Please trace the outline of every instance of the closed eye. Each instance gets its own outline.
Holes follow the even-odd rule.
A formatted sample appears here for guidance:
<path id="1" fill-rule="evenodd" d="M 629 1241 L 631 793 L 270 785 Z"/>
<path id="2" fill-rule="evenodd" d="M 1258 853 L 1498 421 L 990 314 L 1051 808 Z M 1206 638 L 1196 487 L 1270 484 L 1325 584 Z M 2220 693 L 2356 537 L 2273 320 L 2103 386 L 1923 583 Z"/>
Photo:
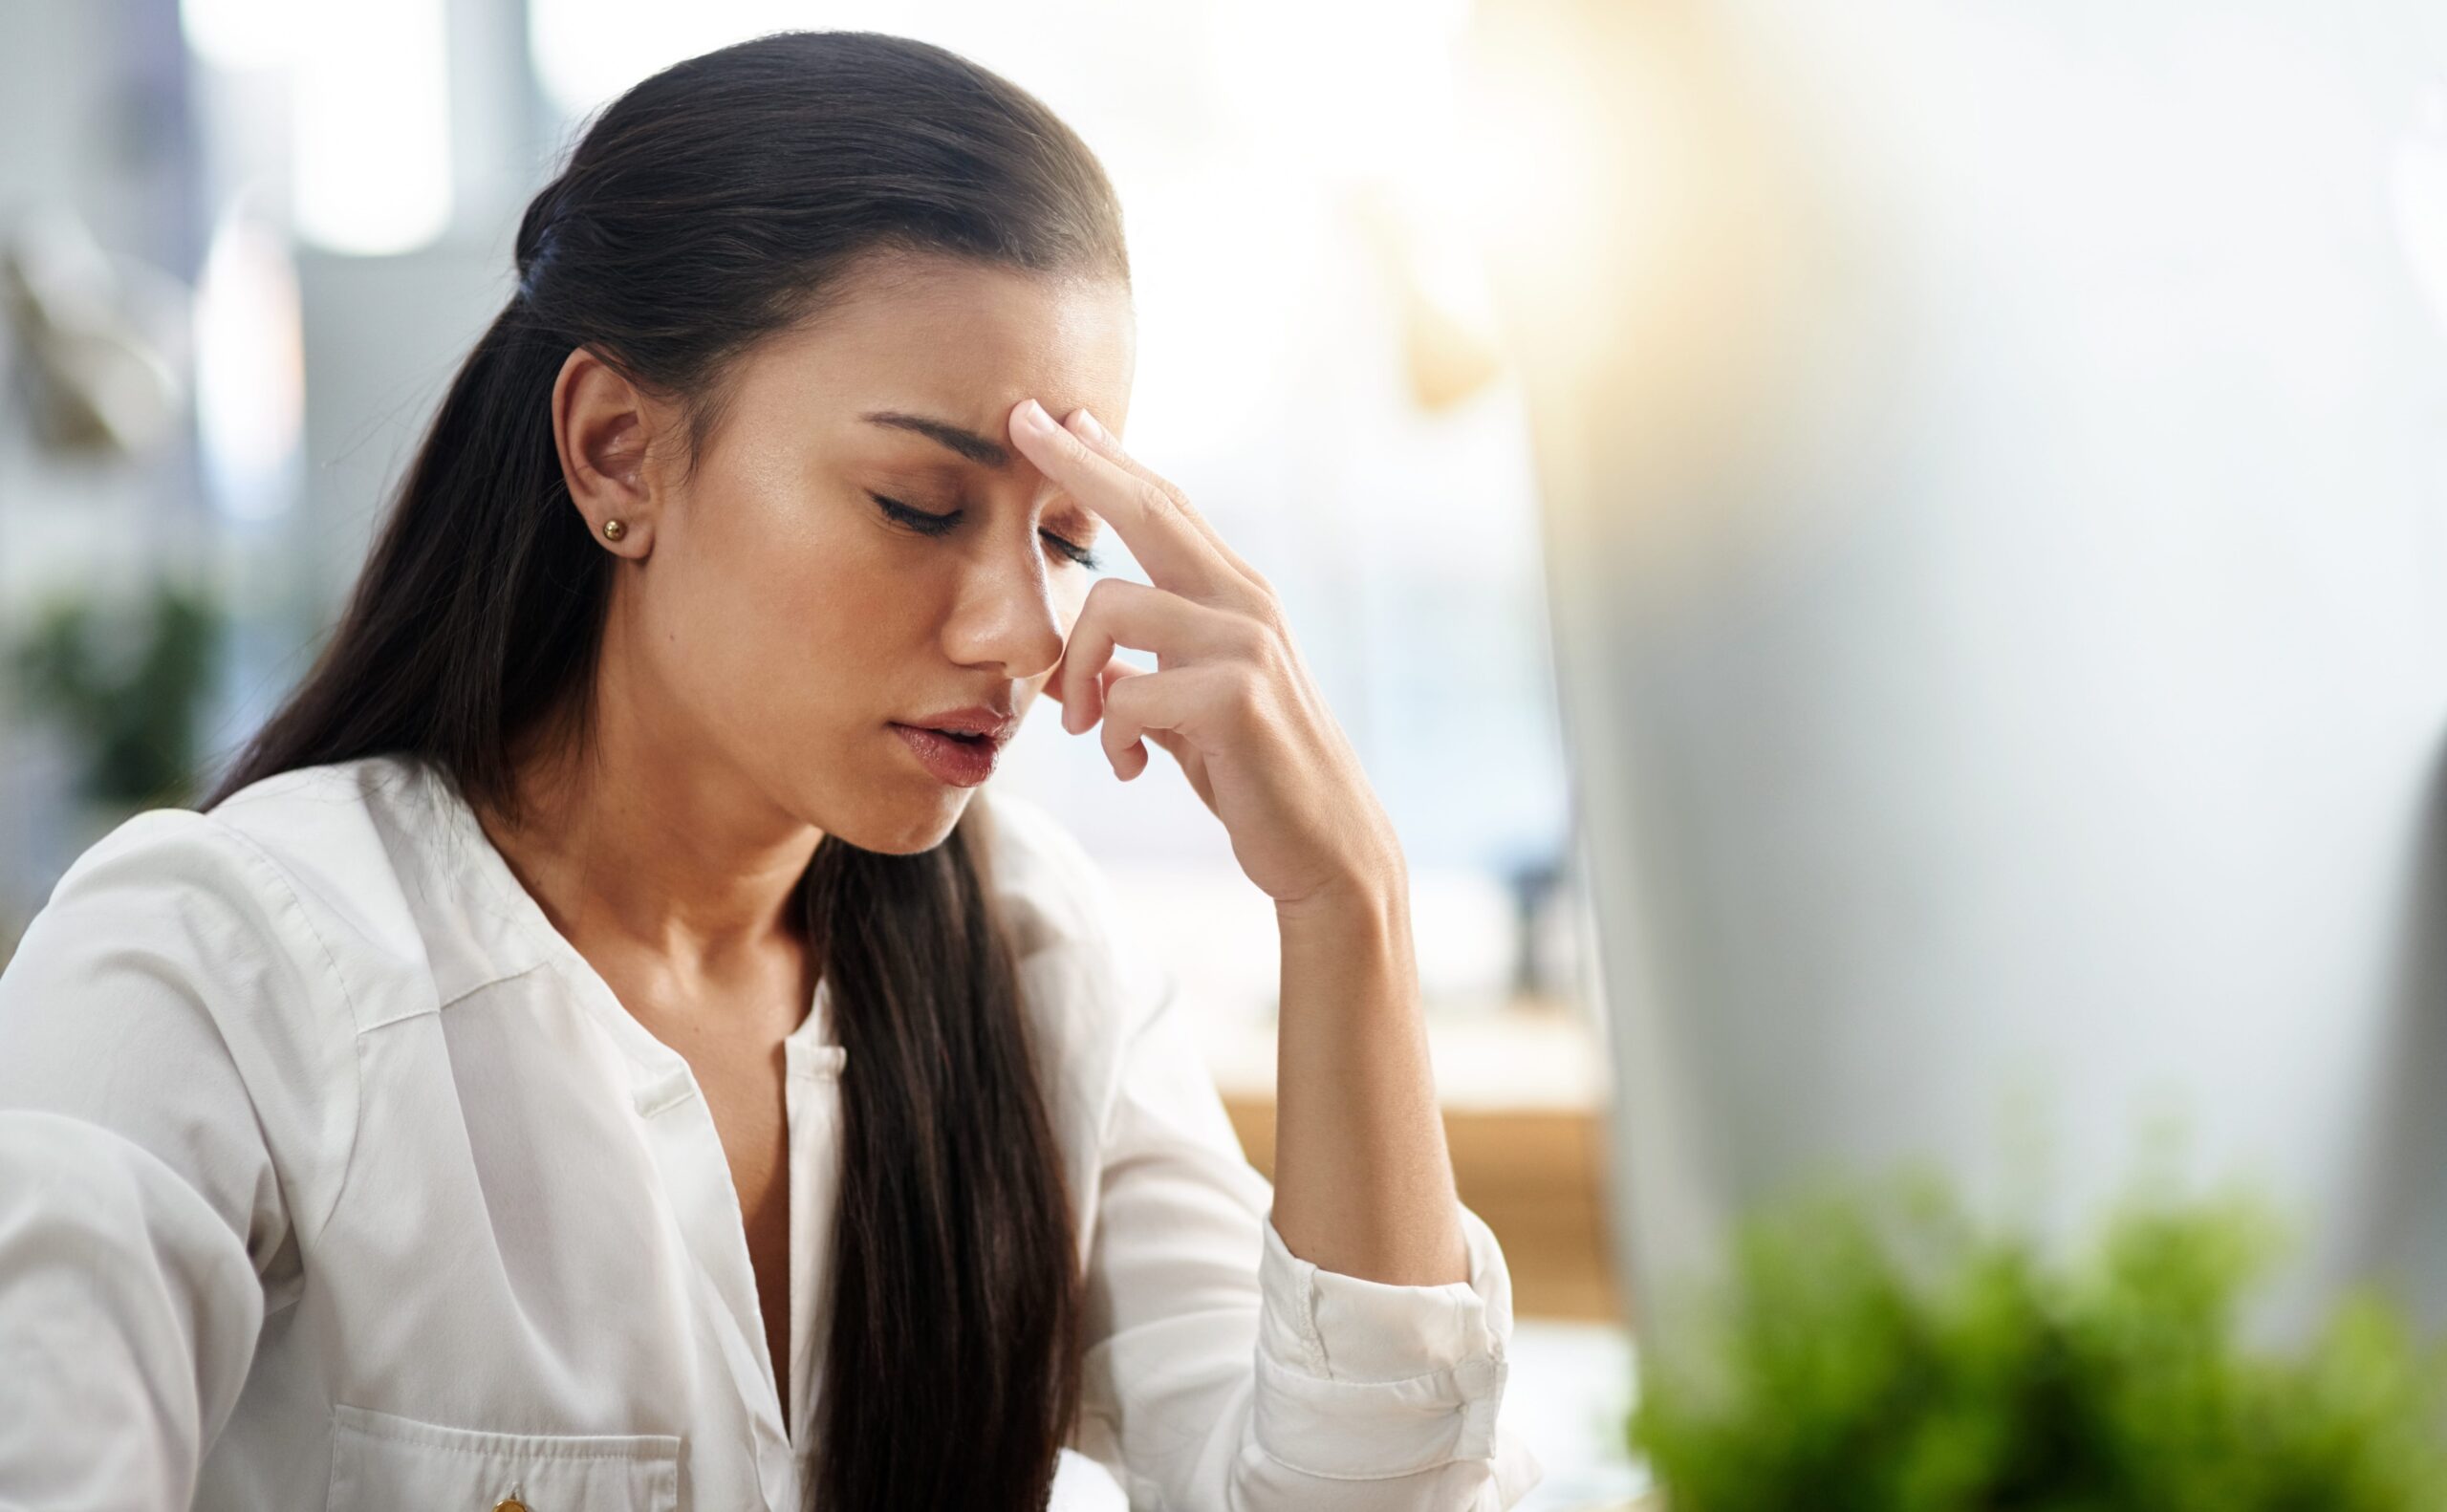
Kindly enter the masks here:
<path id="1" fill-rule="evenodd" d="M 939 514 L 915 508 L 897 500 L 870 491 L 870 496 L 888 517 L 897 523 L 929 537 L 945 534 L 957 526 L 965 515 L 964 508 Z M 1041 534 L 1067 559 L 1091 571 L 1100 568 L 1101 562 L 1093 550 L 1079 546 L 1050 530 L 1040 530 Z"/>
<path id="2" fill-rule="evenodd" d="M 946 533 L 958 524 L 965 512 L 958 508 L 942 515 L 920 510 L 882 495 L 870 492 L 870 496 L 890 519 L 921 533 L 932 536 Z"/>
<path id="3" fill-rule="evenodd" d="M 1092 572 L 1096 570 L 1103 564 L 1092 549 L 1079 546 L 1049 530 L 1041 530 L 1040 534 L 1054 545 L 1059 551 L 1076 564 Z"/>

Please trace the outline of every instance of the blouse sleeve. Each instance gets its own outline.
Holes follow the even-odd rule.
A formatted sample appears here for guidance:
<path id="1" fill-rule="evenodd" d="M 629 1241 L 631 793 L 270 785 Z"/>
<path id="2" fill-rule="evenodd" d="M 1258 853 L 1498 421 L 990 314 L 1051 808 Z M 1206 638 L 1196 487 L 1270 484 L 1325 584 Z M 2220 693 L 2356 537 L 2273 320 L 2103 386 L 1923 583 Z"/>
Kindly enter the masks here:
<path id="1" fill-rule="evenodd" d="M 1499 1417 L 1512 1319 L 1509 1281 L 1500 1247 L 1482 1220 L 1462 1209 L 1470 1279 L 1440 1285 L 1387 1285 L 1326 1270 L 1291 1255 L 1270 1221 L 1271 1186 L 1247 1163 L 1165 972 L 1154 975 L 1160 1002 L 1129 1036 L 1107 1135 L 1089 1260 L 1083 1448 L 1116 1473 L 1136 1507 L 1180 1512 L 1268 1512 L 1313 1508 L 1348 1512 L 1453 1512 L 1511 1507 L 1541 1477 L 1536 1458 Z"/>
<path id="2" fill-rule="evenodd" d="M 211 818 L 184 810 L 156 810 L 128 821 L 78 859 L 31 925 L 0 982 L 0 1505 L 97 1511 L 188 1505 L 202 1459 L 237 1403 L 267 1312 L 267 1279 L 295 1255 L 290 1234 L 326 1185 L 316 1163 L 332 1120 L 346 1128 L 357 1091 L 350 1036 L 295 1033 L 313 1001 L 329 1004 L 329 983 L 282 939 L 301 923 L 280 905 L 276 874 Z"/>

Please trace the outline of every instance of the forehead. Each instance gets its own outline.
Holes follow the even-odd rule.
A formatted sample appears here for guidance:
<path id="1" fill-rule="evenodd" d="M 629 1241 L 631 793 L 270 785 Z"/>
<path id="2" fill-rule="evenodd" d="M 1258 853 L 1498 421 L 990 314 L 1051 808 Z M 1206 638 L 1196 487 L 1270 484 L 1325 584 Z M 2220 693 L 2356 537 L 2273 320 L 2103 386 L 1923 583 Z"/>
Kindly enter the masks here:
<path id="1" fill-rule="evenodd" d="M 1045 274 L 928 254 L 889 254 L 863 259 L 837 285 L 821 312 L 757 347 L 743 365 L 736 399 L 746 408 L 796 410 L 800 416 L 884 407 L 927 413 L 999 438 L 1011 406 L 1033 396 L 1057 415 L 1083 404 L 1115 427 L 1126 410 L 1135 360 L 1135 319 L 1127 286 L 1113 278 Z"/>

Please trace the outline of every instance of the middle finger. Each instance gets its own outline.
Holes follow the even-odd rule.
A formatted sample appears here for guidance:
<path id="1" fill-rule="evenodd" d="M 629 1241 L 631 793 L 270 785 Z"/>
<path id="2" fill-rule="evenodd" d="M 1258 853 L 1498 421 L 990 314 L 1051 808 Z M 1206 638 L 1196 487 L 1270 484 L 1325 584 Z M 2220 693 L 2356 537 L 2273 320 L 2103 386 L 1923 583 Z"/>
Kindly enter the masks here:
<path id="1" fill-rule="evenodd" d="M 1102 578 L 1093 586 L 1073 625 L 1056 672 L 1065 730 L 1075 733 L 1093 724 L 1101 705 L 1098 677 L 1120 645 L 1156 653 L 1160 668 L 1231 650 L 1239 643 L 1228 613 L 1191 601 L 1165 590 L 1121 578 Z"/>

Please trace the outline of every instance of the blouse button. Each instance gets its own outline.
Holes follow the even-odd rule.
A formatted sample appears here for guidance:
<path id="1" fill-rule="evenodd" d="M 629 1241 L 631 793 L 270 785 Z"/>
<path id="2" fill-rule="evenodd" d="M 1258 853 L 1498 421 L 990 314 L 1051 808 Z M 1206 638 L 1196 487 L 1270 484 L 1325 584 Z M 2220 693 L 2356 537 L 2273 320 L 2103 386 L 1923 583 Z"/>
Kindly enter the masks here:
<path id="1" fill-rule="evenodd" d="M 494 1505 L 491 1512 L 531 1512 L 526 1504 L 514 1495 L 503 1499 Z"/>

